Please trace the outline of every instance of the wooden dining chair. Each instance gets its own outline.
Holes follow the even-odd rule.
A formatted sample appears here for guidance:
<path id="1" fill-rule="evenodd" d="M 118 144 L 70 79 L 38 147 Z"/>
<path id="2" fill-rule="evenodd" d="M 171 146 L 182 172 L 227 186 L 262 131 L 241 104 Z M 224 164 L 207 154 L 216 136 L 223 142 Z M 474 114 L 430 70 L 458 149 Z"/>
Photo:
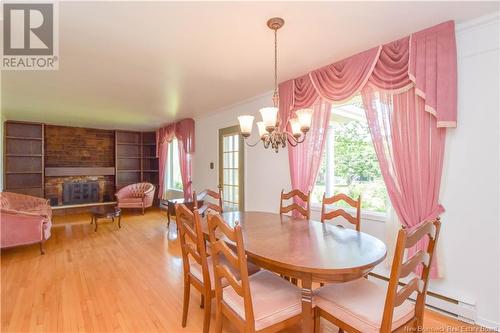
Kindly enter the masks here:
<path id="1" fill-rule="evenodd" d="M 310 219 L 310 191 L 306 194 L 297 189 L 295 189 L 285 194 L 283 189 L 281 192 L 280 209 L 280 215 L 296 211 L 306 219 Z M 291 199 L 295 199 L 296 197 L 303 201 L 306 207 L 305 208 L 293 201 L 289 206 L 284 206 L 284 201 Z"/>
<path id="2" fill-rule="evenodd" d="M 189 305 L 190 293 L 190 286 L 193 285 L 201 294 L 201 306 L 204 310 L 203 333 L 209 333 L 211 310 L 211 302 L 215 295 L 215 284 L 212 258 L 207 254 L 205 240 L 201 225 L 201 217 L 197 209 L 191 210 L 183 204 L 176 204 L 175 208 L 183 263 L 184 287 L 183 312 L 182 319 L 182 327 L 186 326 Z M 248 264 L 247 271 L 251 274 L 258 272 L 260 268 L 252 264 Z M 238 272 L 233 273 L 238 276 Z"/>
<path id="3" fill-rule="evenodd" d="M 178 226 L 183 265 L 184 285 L 183 311 L 182 318 L 182 327 L 186 327 L 190 295 L 190 286 L 192 285 L 201 293 L 202 297 L 201 305 L 204 309 L 203 333 L 209 333 L 211 309 L 211 301 L 214 295 L 213 288 L 211 288 L 211 282 L 209 270 L 209 265 L 202 231 L 201 230 L 201 219 L 197 209 L 191 211 L 183 204 L 176 204 L 175 208 L 177 225 Z"/>
<path id="4" fill-rule="evenodd" d="M 230 320 L 241 332 L 249 333 L 258 332 L 275 332 L 300 322 L 302 318 L 301 307 L 301 295 L 299 289 L 272 272 L 263 270 L 249 277 L 247 270 L 247 260 L 244 247 L 241 226 L 237 224 L 232 228 L 224 222 L 219 214 L 211 212 L 208 215 L 209 236 L 211 244 L 215 277 L 216 316 L 215 333 L 222 333 L 223 316 Z M 231 270 L 239 272 L 240 280 L 233 274 Z M 227 288 L 222 285 L 224 281 L 228 282 Z M 230 246 L 226 241 L 232 242 Z"/>
<path id="5" fill-rule="evenodd" d="M 198 194 L 194 190 L 193 195 L 193 201 L 200 214 L 200 215 L 204 216 L 205 212 L 210 209 L 219 213 L 223 213 L 222 195 L 222 191 L 219 187 L 218 192 L 207 189 L 204 190 Z M 213 200 L 217 202 L 217 204 L 207 201 L 207 198 L 211 198 Z M 201 207 L 197 207 L 199 201 L 203 201 L 203 205 Z"/>
<path id="6" fill-rule="evenodd" d="M 324 193 L 323 195 L 321 215 L 321 222 L 333 219 L 340 216 L 346 219 L 349 223 L 354 224 L 357 231 L 360 231 L 361 217 L 361 196 L 359 196 L 357 200 L 355 200 L 343 193 L 340 193 L 327 198 Z M 352 207 L 356 209 L 356 217 L 346 212 L 344 209 L 338 208 L 327 212 L 327 205 L 331 205 L 342 200 Z"/>
<path id="7" fill-rule="evenodd" d="M 374 332 L 416 332 L 422 328 L 424 308 L 430 268 L 438 239 L 441 224 L 439 218 L 432 221 L 427 221 L 410 233 L 404 228 L 399 231 L 395 250 L 390 279 L 387 287 L 383 287 L 368 279 L 359 279 L 355 281 L 341 284 L 333 284 L 317 289 L 314 294 L 315 310 L 315 332 L 319 332 L 319 324 L 321 316 L 340 328 L 340 332 L 346 331 L 359 333 Z M 424 238 L 428 238 L 427 247 L 423 250 L 419 250 L 411 258 L 404 260 L 405 249 L 412 247 Z M 398 290 L 401 279 L 410 275 L 419 265 L 423 265 L 421 271 L 406 284 Z M 415 304 L 407 299 L 415 292 L 417 293 Z"/>

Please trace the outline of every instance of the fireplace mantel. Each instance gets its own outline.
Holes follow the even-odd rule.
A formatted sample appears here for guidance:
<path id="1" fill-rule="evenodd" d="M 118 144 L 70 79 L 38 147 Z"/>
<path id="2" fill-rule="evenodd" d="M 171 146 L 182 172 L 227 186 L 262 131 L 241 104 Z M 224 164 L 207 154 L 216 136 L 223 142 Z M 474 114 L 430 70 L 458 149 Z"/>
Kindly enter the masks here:
<path id="1" fill-rule="evenodd" d="M 45 170 L 45 177 L 53 177 L 86 176 L 104 176 L 115 175 L 115 167 L 46 167 Z"/>

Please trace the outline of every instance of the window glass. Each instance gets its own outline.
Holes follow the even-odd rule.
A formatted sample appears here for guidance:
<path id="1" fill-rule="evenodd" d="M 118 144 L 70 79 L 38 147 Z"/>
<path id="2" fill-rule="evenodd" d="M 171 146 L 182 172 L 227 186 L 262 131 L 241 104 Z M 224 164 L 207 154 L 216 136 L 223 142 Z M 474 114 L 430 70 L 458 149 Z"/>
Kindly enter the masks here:
<path id="1" fill-rule="evenodd" d="M 169 142 L 168 149 L 167 162 L 165 166 L 166 170 L 165 171 L 165 178 L 166 190 L 172 189 L 179 190 L 183 190 L 180 168 L 179 154 L 178 147 L 178 142 L 175 138 L 170 144 Z"/>
<path id="2" fill-rule="evenodd" d="M 321 203 L 323 194 L 330 196 L 334 194 L 343 193 L 353 198 L 362 197 L 362 210 L 385 212 L 387 208 L 387 195 L 385 185 L 382 178 L 378 161 L 374 149 L 360 96 L 357 96 L 346 104 L 333 107 L 323 157 L 311 198 L 313 202 Z M 345 202 L 339 202 L 339 206 L 350 207 Z"/>

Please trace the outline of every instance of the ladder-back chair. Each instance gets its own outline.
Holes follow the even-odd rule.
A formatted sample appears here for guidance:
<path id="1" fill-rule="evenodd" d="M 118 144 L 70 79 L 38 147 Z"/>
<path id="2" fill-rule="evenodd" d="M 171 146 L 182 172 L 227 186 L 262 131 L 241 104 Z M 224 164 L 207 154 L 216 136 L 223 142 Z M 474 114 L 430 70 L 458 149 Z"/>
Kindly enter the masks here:
<path id="1" fill-rule="evenodd" d="M 427 290 L 430 269 L 439 235 L 441 224 L 439 218 L 435 220 L 426 222 L 410 232 L 404 228 L 399 230 L 389 283 L 384 287 L 368 279 L 360 279 L 347 283 L 327 285 L 316 290 L 314 294 L 315 308 L 315 332 L 318 332 L 320 318 L 323 317 L 337 326 L 343 331 L 360 333 L 379 332 L 385 333 L 392 332 L 417 332 L 422 329 L 425 301 Z M 410 258 L 404 259 L 405 250 L 412 247 L 420 241 L 426 239 L 428 245 L 423 249 L 418 251 Z M 401 279 L 410 276 L 417 268 L 421 268 L 408 283 L 399 288 Z M 410 296 L 416 292 L 416 300 L 415 304 L 409 300 Z"/>
<path id="2" fill-rule="evenodd" d="M 233 229 L 223 221 L 222 217 L 218 214 L 211 212 L 208 215 L 209 234 L 212 252 L 215 277 L 216 316 L 216 333 L 221 333 L 223 316 L 230 320 L 241 332 L 249 333 L 258 332 L 275 332 L 296 324 L 302 320 L 301 308 L 301 297 L 299 289 L 273 273 L 263 270 L 251 276 L 248 275 L 247 266 L 247 260 L 244 247 L 241 226 L 237 224 Z M 239 271 L 239 280 L 231 271 Z M 223 280 L 228 282 L 227 287 L 223 287 Z M 231 242 L 231 247 L 227 242 Z"/>

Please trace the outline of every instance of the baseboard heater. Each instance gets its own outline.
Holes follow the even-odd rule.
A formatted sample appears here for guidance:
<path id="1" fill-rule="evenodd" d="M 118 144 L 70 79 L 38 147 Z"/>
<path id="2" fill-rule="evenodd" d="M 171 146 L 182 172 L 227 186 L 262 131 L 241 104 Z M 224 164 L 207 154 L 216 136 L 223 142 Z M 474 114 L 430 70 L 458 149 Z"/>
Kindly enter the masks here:
<path id="1" fill-rule="evenodd" d="M 426 300 L 426 306 L 434 310 L 462 321 L 472 324 L 476 322 L 476 304 L 451 298 L 428 290 Z M 381 283 L 385 283 L 389 281 L 388 277 L 374 273 L 369 273 L 370 278 Z M 401 287 L 405 285 L 405 283 L 400 282 Z M 412 295 L 411 299 L 415 300 Z"/>

